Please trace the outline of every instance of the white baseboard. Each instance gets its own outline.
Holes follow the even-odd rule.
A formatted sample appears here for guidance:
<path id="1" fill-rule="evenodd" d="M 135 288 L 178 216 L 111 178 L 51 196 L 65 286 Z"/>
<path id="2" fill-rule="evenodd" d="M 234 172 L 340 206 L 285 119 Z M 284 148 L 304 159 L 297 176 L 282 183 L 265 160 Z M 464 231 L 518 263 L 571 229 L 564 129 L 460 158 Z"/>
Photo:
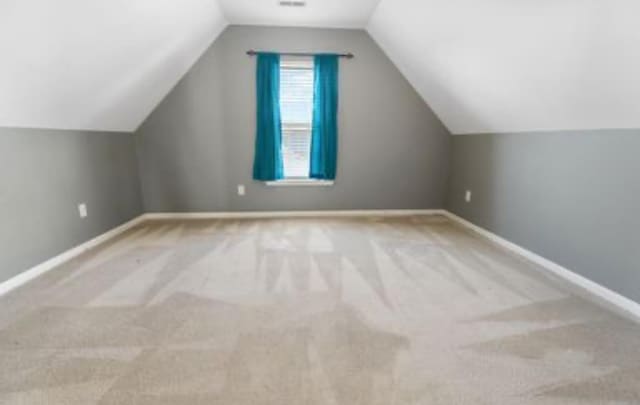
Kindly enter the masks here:
<path id="1" fill-rule="evenodd" d="M 276 218 L 335 217 L 395 216 L 428 215 L 445 215 L 443 210 L 349 210 L 345 211 L 295 211 L 243 212 L 179 213 L 149 213 L 141 215 L 124 224 L 60 254 L 5 281 L 0 283 L 0 296 L 5 294 L 19 287 L 62 264 L 135 226 L 147 220 L 160 219 L 195 219 Z"/>
<path id="2" fill-rule="evenodd" d="M 344 217 L 366 217 L 370 216 L 391 217 L 396 217 L 420 215 L 443 215 L 503 247 L 535 263 L 557 276 L 577 286 L 599 300 L 610 305 L 635 319 L 640 320 L 640 304 L 633 301 L 607 288 L 569 270 L 560 265 L 509 241 L 446 210 L 435 209 L 433 210 L 356 210 L 334 211 L 294 211 L 195 213 L 147 213 L 133 219 L 126 223 L 23 272 L 8 280 L 0 283 L 0 296 L 18 287 L 89 250 L 141 223 L 148 220 L 169 219 L 226 219 L 281 218 Z"/>
<path id="3" fill-rule="evenodd" d="M 142 215 L 131 220 L 92 239 L 62 253 L 5 281 L 0 284 L 0 296 L 1 296 L 19 287 L 43 274 L 93 248 L 122 233 L 140 223 L 144 220 Z"/>
<path id="4" fill-rule="evenodd" d="M 430 209 L 422 210 L 409 209 L 407 210 L 338 210 L 316 211 L 275 211 L 253 212 L 214 212 L 192 213 L 147 213 L 142 216 L 144 220 L 179 219 L 246 219 L 269 218 L 299 218 L 328 217 L 366 217 L 370 216 L 389 217 L 396 217 L 420 215 L 445 215 L 445 211 L 437 209 L 429 210 Z"/>
<path id="5" fill-rule="evenodd" d="M 488 239 L 501 246 L 519 255 L 540 266 L 551 273 L 571 283 L 587 293 L 598 301 L 618 311 L 622 314 L 632 317 L 636 320 L 640 321 L 640 304 L 613 291 L 566 268 L 503 238 L 460 217 L 446 210 L 442 213 L 452 220 Z"/>

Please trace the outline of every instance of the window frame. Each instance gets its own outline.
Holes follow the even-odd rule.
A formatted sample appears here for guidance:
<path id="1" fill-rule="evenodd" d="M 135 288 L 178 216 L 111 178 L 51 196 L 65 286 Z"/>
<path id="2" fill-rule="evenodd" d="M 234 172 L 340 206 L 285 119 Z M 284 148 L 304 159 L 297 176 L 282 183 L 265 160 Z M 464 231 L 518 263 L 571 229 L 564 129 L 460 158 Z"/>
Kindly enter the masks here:
<path id="1" fill-rule="evenodd" d="M 307 177 L 291 176 L 275 181 L 265 182 L 269 186 L 330 186 L 335 183 L 332 181 L 320 180 Z M 281 77 L 284 70 L 292 70 L 296 69 L 305 70 L 309 70 L 313 75 L 314 69 L 314 61 L 313 57 L 286 56 L 282 56 L 280 65 Z M 283 120 L 281 123 L 282 134 L 288 131 L 307 131 L 309 138 L 309 146 L 311 142 L 312 129 L 313 123 L 313 117 L 311 116 L 309 123 L 295 122 L 288 123 Z M 310 149 L 308 159 L 310 165 Z M 281 146 L 284 148 L 284 139 Z M 285 115 L 281 112 L 281 117 Z M 281 109 L 282 107 L 282 98 L 281 100 Z"/>

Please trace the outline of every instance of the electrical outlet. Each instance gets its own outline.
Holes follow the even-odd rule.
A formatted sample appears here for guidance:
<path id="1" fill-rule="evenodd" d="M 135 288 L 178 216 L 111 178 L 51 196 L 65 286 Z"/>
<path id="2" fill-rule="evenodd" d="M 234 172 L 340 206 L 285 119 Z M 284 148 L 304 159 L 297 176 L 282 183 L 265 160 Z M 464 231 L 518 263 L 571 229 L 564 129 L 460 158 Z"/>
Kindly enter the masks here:
<path id="1" fill-rule="evenodd" d="M 471 202 L 472 194 L 473 193 L 469 190 L 467 190 L 465 194 L 465 200 L 467 203 Z"/>
<path id="2" fill-rule="evenodd" d="M 88 216 L 88 212 L 86 203 L 82 203 L 78 205 L 78 211 L 81 218 L 85 218 Z"/>
<path id="3" fill-rule="evenodd" d="M 237 189 L 238 191 L 238 195 L 240 196 L 244 196 L 246 193 L 246 189 L 244 185 L 238 185 Z"/>

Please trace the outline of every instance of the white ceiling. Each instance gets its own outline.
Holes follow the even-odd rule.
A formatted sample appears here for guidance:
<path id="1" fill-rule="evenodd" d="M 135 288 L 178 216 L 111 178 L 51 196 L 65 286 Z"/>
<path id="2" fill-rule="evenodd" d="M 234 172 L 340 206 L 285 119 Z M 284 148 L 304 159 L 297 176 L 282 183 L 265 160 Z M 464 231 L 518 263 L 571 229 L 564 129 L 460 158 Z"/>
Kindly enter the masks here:
<path id="1" fill-rule="evenodd" d="M 640 0 L 382 0 L 368 26 L 368 31 L 389 55 L 453 133 L 500 132 L 542 130 L 619 128 L 640 128 Z"/>
<path id="2" fill-rule="evenodd" d="M 219 0 L 225 15 L 231 24 L 256 25 L 289 26 L 325 27 L 338 28 L 365 28 L 375 8 L 380 0 L 306 0 L 306 7 L 281 7 L 278 0 Z"/>
<path id="3" fill-rule="evenodd" d="M 636 21 L 640 11 L 640 0 L 308 0 L 305 9 L 282 9 L 275 0 L 0 0 L 0 126 L 131 131 L 138 127 L 228 23 L 241 24 L 366 28 L 453 133 L 497 132 L 572 129 L 640 128 L 640 30 Z"/>
<path id="4" fill-rule="evenodd" d="M 226 25 L 216 0 L 55 0 L 0 0 L 0 126 L 131 131 L 135 129 L 184 74 Z"/>

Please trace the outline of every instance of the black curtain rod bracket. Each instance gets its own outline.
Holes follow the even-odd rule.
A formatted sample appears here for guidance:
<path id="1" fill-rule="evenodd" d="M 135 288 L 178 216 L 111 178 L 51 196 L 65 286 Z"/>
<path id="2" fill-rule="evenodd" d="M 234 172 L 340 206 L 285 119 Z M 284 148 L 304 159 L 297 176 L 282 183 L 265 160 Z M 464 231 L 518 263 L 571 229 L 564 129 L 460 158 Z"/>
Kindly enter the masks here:
<path id="1" fill-rule="evenodd" d="M 317 53 L 295 52 L 273 52 L 281 55 L 294 56 L 315 56 L 319 54 L 321 55 L 325 53 Z M 350 59 L 354 58 L 354 54 L 350 53 L 337 53 L 339 54 L 334 54 L 338 56 L 338 57 Z M 256 55 L 262 52 L 258 51 L 252 50 L 249 50 L 248 52 L 247 50 L 247 55 L 252 56 Z M 326 53 L 329 54 L 331 53 Z"/>

